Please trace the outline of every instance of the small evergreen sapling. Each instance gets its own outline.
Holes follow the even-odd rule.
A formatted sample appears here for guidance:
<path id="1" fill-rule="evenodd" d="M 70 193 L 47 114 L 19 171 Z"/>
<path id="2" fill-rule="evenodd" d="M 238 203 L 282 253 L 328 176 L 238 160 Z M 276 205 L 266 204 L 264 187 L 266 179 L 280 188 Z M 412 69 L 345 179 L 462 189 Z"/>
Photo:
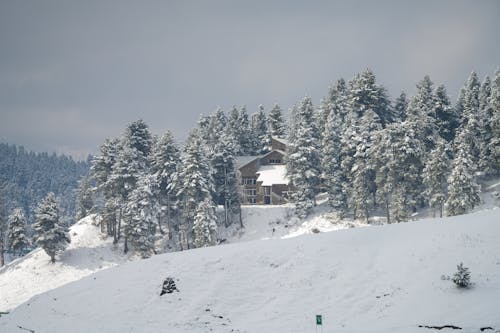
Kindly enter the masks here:
<path id="1" fill-rule="evenodd" d="M 470 286 L 471 284 L 470 277 L 470 273 L 468 268 L 463 266 L 463 263 L 460 263 L 457 267 L 457 271 L 454 275 L 452 281 L 456 284 L 458 288 L 466 288 Z"/>

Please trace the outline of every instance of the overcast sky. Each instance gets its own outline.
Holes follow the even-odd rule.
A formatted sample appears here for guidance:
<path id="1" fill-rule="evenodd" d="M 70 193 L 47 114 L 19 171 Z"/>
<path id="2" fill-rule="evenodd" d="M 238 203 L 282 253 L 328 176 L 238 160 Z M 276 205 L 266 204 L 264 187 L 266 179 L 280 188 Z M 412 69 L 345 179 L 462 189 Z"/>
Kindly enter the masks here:
<path id="1" fill-rule="evenodd" d="M 201 115 L 210 113 L 219 105 L 228 111 L 232 105 L 246 105 L 249 112 L 255 112 L 259 103 L 268 108 L 277 101 L 285 110 L 308 93 L 317 105 L 330 85 L 340 77 L 348 79 L 367 67 L 373 69 L 379 82 L 387 87 L 393 98 L 403 89 L 412 95 L 416 82 L 428 73 L 435 83 L 444 83 L 453 98 L 473 69 L 481 76 L 493 74 L 500 64 L 500 0 L 402 1 L 255 1 L 16 1 L 0 0 L 0 142 L 16 143 L 37 151 L 62 152 L 80 156 L 96 152 L 105 138 L 118 136 L 129 122 L 142 118 L 149 124 L 153 132 L 159 134 L 170 128 L 180 141 Z"/>

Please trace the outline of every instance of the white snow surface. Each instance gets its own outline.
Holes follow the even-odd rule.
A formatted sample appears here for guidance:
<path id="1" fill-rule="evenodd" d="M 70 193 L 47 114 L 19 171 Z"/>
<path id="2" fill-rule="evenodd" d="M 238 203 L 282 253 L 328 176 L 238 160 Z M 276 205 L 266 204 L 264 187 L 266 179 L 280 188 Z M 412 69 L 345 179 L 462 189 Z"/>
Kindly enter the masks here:
<path id="1" fill-rule="evenodd" d="M 262 186 L 270 186 L 280 184 L 289 185 L 289 179 L 286 174 L 286 165 L 262 165 L 257 172 L 258 175 L 257 182 L 262 182 Z"/>
<path id="2" fill-rule="evenodd" d="M 112 248 L 112 238 L 105 239 L 100 233 L 95 214 L 81 220 L 70 228 L 71 242 L 66 250 L 56 258 L 56 263 L 52 264 L 49 257 L 42 249 L 38 248 L 22 258 L 13 261 L 0 269 L 0 311 L 6 311 L 13 308 L 26 301 L 35 295 L 79 279 L 96 271 L 114 266 L 126 261 L 128 259 Z"/>
<path id="3" fill-rule="evenodd" d="M 323 314 L 323 332 L 433 332 L 417 325 L 455 325 L 463 328 L 462 332 L 480 332 L 480 328 L 488 326 L 500 331 L 500 208 L 450 218 L 436 219 L 307 235 L 286 239 L 261 240 L 159 255 L 149 259 L 131 262 L 96 273 L 77 281 L 34 297 L 0 319 L 0 332 L 24 332 L 18 326 L 37 332 L 265 332 L 315 332 L 315 314 Z M 459 289 L 444 276 L 452 276 L 459 262 L 470 268 L 474 285 L 471 289 Z M 159 297 L 163 281 L 168 275 L 175 279 L 179 291 Z M 445 328 L 441 332 L 453 331 Z"/>

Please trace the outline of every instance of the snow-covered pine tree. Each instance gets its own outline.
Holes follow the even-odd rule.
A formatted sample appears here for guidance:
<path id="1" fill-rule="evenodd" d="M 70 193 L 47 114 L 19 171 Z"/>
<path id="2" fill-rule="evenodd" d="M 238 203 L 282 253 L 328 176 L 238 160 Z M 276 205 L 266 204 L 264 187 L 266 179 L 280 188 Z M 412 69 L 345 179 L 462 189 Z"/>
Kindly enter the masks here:
<path id="1" fill-rule="evenodd" d="M 271 134 L 272 136 L 281 137 L 285 137 L 286 133 L 286 128 L 285 123 L 283 117 L 282 111 L 280 107 L 277 103 L 275 103 L 269 114 L 268 119 L 269 126 L 271 130 Z"/>
<path id="2" fill-rule="evenodd" d="M 36 221 L 33 227 L 33 241 L 35 245 L 41 247 L 50 257 L 53 264 L 55 261 L 55 256 L 64 250 L 70 242 L 70 238 L 68 228 L 62 224 L 59 218 L 59 211 L 54 194 L 51 191 L 42 202 L 38 206 L 36 210 Z"/>
<path id="3" fill-rule="evenodd" d="M 408 104 L 407 96 L 405 92 L 403 91 L 402 91 L 394 103 L 394 115 L 397 121 L 405 121 L 406 119 L 406 112 Z"/>
<path id="4" fill-rule="evenodd" d="M 492 114 L 491 121 L 491 127 L 492 137 L 490 141 L 488 149 L 491 161 L 491 165 L 492 173 L 496 175 L 500 174 L 500 70 L 498 70 L 495 75 L 492 85 L 491 93 L 489 102 Z"/>
<path id="5" fill-rule="evenodd" d="M 240 144 L 242 140 L 241 141 L 241 137 L 242 131 L 240 121 L 240 115 L 238 109 L 234 105 L 230 112 L 228 117 L 228 121 L 226 131 L 231 140 L 231 141 L 235 142 L 235 156 L 240 156 L 244 154 L 244 153 Z"/>
<path id="6" fill-rule="evenodd" d="M 349 192 L 350 205 L 353 209 L 355 217 L 360 218 L 364 218 L 368 223 L 369 213 L 369 207 L 374 204 L 375 186 L 375 170 L 373 167 L 373 160 L 369 153 L 369 149 L 373 143 L 374 137 L 377 131 L 382 129 L 381 121 L 377 114 L 371 110 L 366 110 L 358 121 L 356 132 L 358 133 L 354 138 L 356 146 L 356 151 L 353 157 L 353 164 L 349 175 L 352 185 Z"/>
<path id="7" fill-rule="evenodd" d="M 156 198 L 153 193 L 153 188 L 158 187 L 154 185 L 155 177 L 150 175 L 143 175 L 138 180 L 136 188 L 130 193 L 127 204 L 124 209 L 124 222 L 123 231 L 125 238 L 125 246 L 124 250 L 127 254 L 129 243 L 134 250 L 140 253 L 144 259 L 154 254 L 154 240 L 156 221 L 159 209 Z"/>
<path id="8" fill-rule="evenodd" d="M 163 215 L 162 213 L 165 212 L 166 218 L 166 222 L 169 233 L 169 238 L 172 238 L 172 205 L 176 200 L 175 195 L 177 191 L 175 187 L 177 184 L 176 179 L 177 171 L 180 161 L 180 153 L 173 136 L 171 132 L 169 131 L 162 135 L 153 148 L 151 158 L 151 173 L 155 178 L 153 183 L 159 188 L 153 189 L 153 193 L 157 193 L 157 201 L 160 208 L 158 215 L 158 225 L 160 233 L 163 233 L 162 227 Z"/>
<path id="9" fill-rule="evenodd" d="M 481 85 L 479 96 L 479 125 L 481 134 L 480 147 L 480 155 L 478 169 L 488 175 L 492 175 L 496 173 L 493 161 L 493 153 L 490 148 L 493 137 L 492 120 L 493 122 L 493 109 L 491 106 L 490 99 L 491 95 L 492 85 L 490 78 L 486 76 Z"/>
<path id="10" fill-rule="evenodd" d="M 24 249 L 30 244 L 29 240 L 27 236 L 27 226 L 25 217 L 23 212 L 21 208 L 15 208 L 9 216 L 8 219 L 7 245 L 7 247 L 11 252 L 15 254 L 17 252 L 20 256 Z"/>
<path id="11" fill-rule="evenodd" d="M 470 135 L 466 133 L 467 127 L 462 129 L 456 140 L 457 151 L 452 163 L 452 170 L 450 175 L 448 178 L 448 198 L 445 205 L 448 216 L 451 216 L 465 214 L 480 203 L 479 192 L 479 188 L 475 181 L 473 174 L 474 167 L 471 160 L 468 146 L 466 140 Z"/>
<path id="12" fill-rule="evenodd" d="M 89 215 L 92 211 L 94 207 L 94 203 L 92 190 L 89 184 L 88 177 L 86 176 L 81 178 L 77 196 L 77 215 L 76 217 L 77 221 Z"/>
<path id="13" fill-rule="evenodd" d="M 223 131 L 219 138 L 211 150 L 211 165 L 214 172 L 213 175 L 215 189 L 214 196 L 215 203 L 224 206 L 225 217 L 224 222 L 226 227 L 233 223 L 234 215 L 238 215 L 241 225 L 241 209 L 240 190 L 234 156 L 238 145 L 227 131 Z"/>
<path id="14" fill-rule="evenodd" d="M 114 166 L 118 157 L 118 154 L 121 148 L 121 143 L 119 139 L 115 138 L 116 139 L 106 139 L 104 143 L 100 146 L 100 154 L 93 159 L 91 163 L 91 177 L 96 181 L 96 192 L 103 196 L 103 208 L 102 206 L 103 217 L 101 227 L 103 231 L 105 226 L 108 236 L 114 236 L 114 242 L 117 243 L 117 219 L 115 213 L 111 213 L 110 209 L 117 209 L 119 197 L 117 192 L 118 188 L 118 184 L 114 180 L 112 176 Z"/>
<path id="15" fill-rule="evenodd" d="M 295 118 L 292 122 L 294 127 L 290 133 L 289 138 L 289 145 L 287 155 L 287 174 L 291 182 L 296 189 L 294 196 L 294 200 L 296 205 L 296 214 L 301 218 L 305 218 L 315 204 L 315 196 L 319 191 L 319 187 L 321 179 L 321 174 L 318 133 L 314 121 L 314 110 L 311 98 L 306 96 L 297 110 Z"/>
<path id="16" fill-rule="evenodd" d="M 342 148 L 341 136 L 342 132 L 342 117 L 341 104 L 335 102 L 329 104 L 330 111 L 326 123 L 322 138 L 321 155 L 322 153 L 322 176 L 325 188 L 328 194 L 330 206 L 342 217 L 346 213 L 347 207 L 347 196 L 343 185 L 348 177 L 345 175 L 341 166 L 342 154 L 341 156 Z"/>
<path id="17" fill-rule="evenodd" d="M 457 271 L 454 275 L 452 279 L 452 281 L 456 284 L 458 288 L 466 288 L 470 286 L 471 285 L 470 278 L 470 272 L 468 268 L 464 266 L 463 267 L 463 263 L 460 263 L 457 267 Z"/>
<path id="18" fill-rule="evenodd" d="M 3 267 L 5 263 L 4 252 L 4 236 L 6 227 L 5 226 L 5 222 L 3 218 L 2 210 L 0 208 L 0 267 Z M 0 202 L 0 206 L 2 204 L 1 200 Z"/>
<path id="19" fill-rule="evenodd" d="M 191 230 L 196 214 L 198 203 L 211 198 L 214 188 L 214 181 L 212 176 L 212 172 L 207 155 L 207 148 L 200 136 L 199 132 L 195 129 L 190 134 L 185 144 L 181 158 L 181 167 L 178 173 L 178 186 L 177 197 L 179 198 L 185 225 L 182 227 L 186 230 Z"/>
<path id="20" fill-rule="evenodd" d="M 466 135 L 466 137 L 462 138 L 460 143 L 466 149 L 470 159 L 472 168 L 471 173 L 477 171 L 480 155 L 481 146 L 480 145 L 481 133 L 479 119 L 479 96 L 480 84 L 476 73 L 472 72 L 465 85 L 465 91 L 462 117 L 460 126 L 462 135 Z M 454 150 L 458 151 L 458 146 L 456 146 Z"/>
<path id="21" fill-rule="evenodd" d="M 239 143 L 242 155 L 253 155 L 257 154 L 254 147 L 255 140 L 251 129 L 251 125 L 249 119 L 248 113 L 245 106 L 240 108 L 239 117 Z"/>
<path id="22" fill-rule="evenodd" d="M 259 111 L 252 116 L 252 136 L 254 140 L 254 152 L 258 154 L 264 154 L 270 151 L 271 147 L 271 131 L 268 126 L 267 117 L 265 113 L 263 105 L 259 105 Z"/>
<path id="23" fill-rule="evenodd" d="M 129 194 L 137 187 L 137 183 L 140 177 L 149 172 L 149 156 L 152 146 L 152 138 L 148 126 L 142 120 L 138 120 L 129 124 L 124 132 L 121 145 L 121 149 L 118 154 L 116 162 L 113 167 L 111 179 L 115 186 L 115 192 L 118 196 L 118 225 L 116 231 L 116 235 L 115 239 L 121 237 L 121 225 L 123 210 L 127 203 Z"/>
<path id="24" fill-rule="evenodd" d="M 455 112 L 455 110 L 452 106 L 444 85 L 439 85 L 434 92 L 434 114 L 436 118 L 436 123 L 440 136 L 448 142 L 450 142 L 454 139 L 456 130 L 459 125 L 459 121 L 458 116 Z"/>
<path id="25" fill-rule="evenodd" d="M 424 194 L 429 203 L 430 207 L 434 208 L 434 217 L 435 215 L 435 210 L 438 209 L 440 218 L 443 216 L 443 207 L 446 200 L 447 186 L 447 179 L 449 171 L 449 161 L 447 155 L 446 146 L 445 142 L 441 141 L 436 145 L 436 148 L 431 152 L 429 157 L 423 170 L 423 182 L 426 188 Z"/>
<path id="26" fill-rule="evenodd" d="M 206 198 L 197 205 L 193 222 L 194 246 L 198 248 L 201 247 L 211 246 L 217 244 L 217 219 L 215 213 L 215 208 L 209 198 Z"/>

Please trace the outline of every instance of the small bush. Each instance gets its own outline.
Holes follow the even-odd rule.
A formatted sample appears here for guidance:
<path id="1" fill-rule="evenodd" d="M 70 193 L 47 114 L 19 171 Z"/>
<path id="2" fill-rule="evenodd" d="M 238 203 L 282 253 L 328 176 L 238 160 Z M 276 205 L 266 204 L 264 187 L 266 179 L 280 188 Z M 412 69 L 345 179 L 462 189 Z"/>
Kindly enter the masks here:
<path id="1" fill-rule="evenodd" d="M 468 268 L 463 266 L 463 263 L 460 263 L 457 267 L 457 271 L 454 275 L 452 281 L 456 284 L 458 288 L 466 288 L 470 286 L 471 285 L 470 278 L 470 273 Z"/>

